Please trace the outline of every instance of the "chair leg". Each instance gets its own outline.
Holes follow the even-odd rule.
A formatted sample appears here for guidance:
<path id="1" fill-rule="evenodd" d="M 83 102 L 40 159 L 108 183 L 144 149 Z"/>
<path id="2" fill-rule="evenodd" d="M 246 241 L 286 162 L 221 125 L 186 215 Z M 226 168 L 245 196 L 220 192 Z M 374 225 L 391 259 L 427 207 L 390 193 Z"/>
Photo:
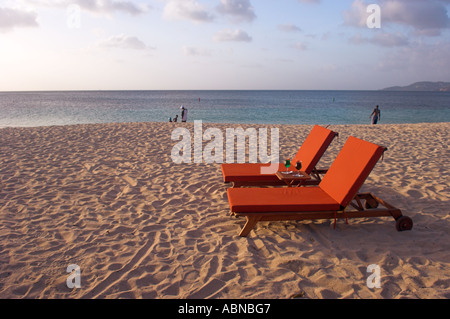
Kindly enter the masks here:
<path id="1" fill-rule="evenodd" d="M 337 217 L 337 212 L 334 212 L 334 224 L 333 229 L 336 229 Z M 345 210 L 341 212 L 344 214 L 345 219 L 345 223 L 348 224 L 348 218 L 346 213 Z"/>
<path id="2" fill-rule="evenodd" d="M 247 237 L 250 232 L 261 218 L 260 216 L 246 216 L 247 221 L 243 228 L 242 229 L 240 235 L 242 237 Z"/>

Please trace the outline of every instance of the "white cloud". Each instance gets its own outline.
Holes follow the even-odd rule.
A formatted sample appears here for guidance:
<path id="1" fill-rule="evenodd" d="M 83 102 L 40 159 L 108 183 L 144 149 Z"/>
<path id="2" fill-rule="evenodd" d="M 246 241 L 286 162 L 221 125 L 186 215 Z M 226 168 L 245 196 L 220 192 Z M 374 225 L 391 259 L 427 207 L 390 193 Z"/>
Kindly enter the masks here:
<path id="1" fill-rule="evenodd" d="M 400 33 L 396 33 L 394 34 L 382 32 L 383 33 L 378 33 L 371 38 L 362 37 L 359 33 L 350 39 L 350 42 L 354 44 L 372 44 L 381 46 L 386 47 L 390 47 L 405 46 L 409 45 L 409 41 L 407 37 Z"/>
<path id="2" fill-rule="evenodd" d="M 181 19 L 188 20 L 198 23 L 199 22 L 210 22 L 214 20 L 213 15 L 209 13 L 207 9 L 196 0 L 169 0 L 165 7 L 163 15 L 166 19 L 173 20 Z"/>
<path id="3" fill-rule="evenodd" d="M 343 13 L 344 19 L 344 23 L 345 25 L 361 27 L 366 27 L 367 25 L 367 20 L 369 16 L 367 12 L 367 6 L 370 5 L 366 3 L 362 0 L 355 0 L 352 4 L 350 10 L 344 11 Z"/>
<path id="4" fill-rule="evenodd" d="M 185 46 L 181 49 L 183 50 L 183 54 L 187 56 L 211 56 L 211 51 L 207 49 L 189 46 Z"/>
<path id="5" fill-rule="evenodd" d="M 439 35 L 442 29 L 450 27 L 450 20 L 447 14 L 447 10 L 443 1 L 438 0 L 420 1 L 390 0 L 388 1 L 384 0 L 382 3 L 382 15 L 387 23 L 397 23 L 413 27 L 416 33 L 426 35 Z M 450 1 L 446 1 L 448 4 Z"/>
<path id="6" fill-rule="evenodd" d="M 254 14 L 254 9 L 249 0 L 221 0 L 221 2 L 217 9 L 219 12 L 230 17 L 237 22 L 249 21 L 249 22 L 253 21 L 256 17 L 255 12 Z"/>
<path id="7" fill-rule="evenodd" d="M 285 32 L 298 32 L 303 31 L 298 26 L 291 24 L 280 24 L 282 25 L 278 25 L 278 29 Z"/>
<path id="8" fill-rule="evenodd" d="M 448 15 L 446 5 L 450 4 L 450 0 L 430 0 L 426 1 L 412 0 L 380 0 L 382 28 L 386 25 L 404 25 L 412 28 L 416 34 L 433 36 L 440 35 L 442 30 L 450 27 L 450 19 Z M 371 13 L 366 12 L 370 3 L 363 0 L 355 0 L 352 4 L 351 8 L 343 13 L 345 25 L 361 27 L 367 27 L 366 22 Z"/>
<path id="9" fill-rule="evenodd" d="M 303 51 L 307 50 L 307 47 L 305 43 L 301 42 L 298 42 L 294 44 L 293 47 L 299 51 Z"/>
<path id="10" fill-rule="evenodd" d="M 38 27 L 37 20 L 36 22 L 37 17 L 36 13 L 17 9 L 7 8 L 0 8 L 0 32 L 5 32 L 10 31 L 18 27 Z"/>
<path id="11" fill-rule="evenodd" d="M 247 34 L 246 32 L 239 29 L 234 30 L 230 30 L 226 29 L 228 30 L 223 30 L 218 32 L 214 35 L 213 40 L 219 42 L 233 41 L 234 42 L 250 42 L 252 41 L 252 37 Z"/>
<path id="12" fill-rule="evenodd" d="M 138 50 L 155 49 L 153 48 L 148 46 L 142 41 L 138 38 L 134 36 L 128 36 L 121 34 L 119 35 L 113 36 L 107 39 L 100 42 L 98 46 L 105 48 L 116 48 L 125 49 Z"/>
<path id="13" fill-rule="evenodd" d="M 131 1 L 125 1 L 103 0 L 79 0 L 73 1 L 71 0 L 67 2 L 70 4 L 78 4 L 82 8 L 94 12 L 105 13 L 109 13 L 113 12 L 118 11 L 124 12 L 133 15 L 137 15 L 146 11 Z"/>
<path id="14" fill-rule="evenodd" d="M 70 5 L 78 5 L 82 9 L 91 12 L 101 14 L 110 14 L 116 12 L 122 12 L 127 13 L 133 15 L 138 15 L 144 13 L 148 10 L 149 6 L 142 4 L 137 4 L 133 1 L 115 0 L 25 0 L 25 2 L 34 5 L 44 6 L 49 7 L 53 7 L 66 8 Z"/>

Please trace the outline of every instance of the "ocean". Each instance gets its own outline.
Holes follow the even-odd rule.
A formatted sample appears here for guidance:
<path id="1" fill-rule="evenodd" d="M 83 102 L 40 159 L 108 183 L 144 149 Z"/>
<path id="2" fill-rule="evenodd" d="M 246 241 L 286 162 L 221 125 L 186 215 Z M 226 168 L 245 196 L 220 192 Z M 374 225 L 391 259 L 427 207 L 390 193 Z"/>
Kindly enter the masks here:
<path id="1" fill-rule="evenodd" d="M 120 122 L 167 122 L 170 117 L 181 116 L 181 105 L 188 109 L 188 121 L 201 120 L 205 123 L 291 124 L 370 124 L 370 115 L 375 106 L 379 105 L 381 112 L 381 124 L 419 123 L 450 122 L 450 92 L 400 92 L 378 91 L 276 91 L 265 90 L 261 91 L 68 91 L 46 92 L 0 92 L 0 127 L 39 126 Z"/>

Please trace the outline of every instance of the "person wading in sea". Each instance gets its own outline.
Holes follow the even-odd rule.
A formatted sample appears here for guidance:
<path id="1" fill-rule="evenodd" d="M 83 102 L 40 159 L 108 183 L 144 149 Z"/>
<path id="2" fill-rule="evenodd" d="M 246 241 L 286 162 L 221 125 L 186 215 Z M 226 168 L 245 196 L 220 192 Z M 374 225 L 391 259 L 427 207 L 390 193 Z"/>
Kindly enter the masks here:
<path id="1" fill-rule="evenodd" d="M 181 106 L 181 118 L 182 122 L 186 122 L 187 120 L 187 112 L 188 110 L 183 106 Z"/>
<path id="2" fill-rule="evenodd" d="M 381 112 L 378 105 L 377 105 L 373 111 L 370 116 L 372 119 L 372 123 L 373 125 L 378 123 L 379 120 L 381 120 Z"/>

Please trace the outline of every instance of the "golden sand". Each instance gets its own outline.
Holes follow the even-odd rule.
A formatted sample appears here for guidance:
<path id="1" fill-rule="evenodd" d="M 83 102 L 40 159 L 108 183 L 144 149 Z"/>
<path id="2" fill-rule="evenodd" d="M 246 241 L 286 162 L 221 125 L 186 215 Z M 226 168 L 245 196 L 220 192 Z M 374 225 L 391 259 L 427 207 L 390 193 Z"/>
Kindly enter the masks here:
<path id="1" fill-rule="evenodd" d="M 170 153 L 176 142 L 171 140 L 171 132 L 178 124 L 193 129 L 193 123 L 125 123 L 24 128 L 2 128 L 0 134 L 0 298 L 289 298 L 293 296 L 308 298 L 450 298 L 450 194 L 449 157 L 450 123 L 389 125 L 334 125 L 329 127 L 340 134 L 322 158 L 319 167 L 328 167 L 350 134 L 354 136 L 388 147 L 387 153 L 374 169 L 363 187 L 399 208 L 414 221 L 413 231 L 397 232 L 393 218 L 370 218 L 338 222 L 335 231 L 330 220 L 259 223 L 246 239 L 238 236 L 244 220 L 227 217 L 229 206 L 219 164 L 173 164 Z M 281 158 L 293 155 L 311 129 L 311 125 L 285 126 L 241 125 L 245 128 L 280 127 Z M 69 288 L 67 267 L 73 263 L 80 267 L 80 288 Z M 367 287 L 368 265 L 380 266 L 380 288 Z M 203 124 L 204 128 L 216 127 L 222 130 L 239 125 Z"/>

